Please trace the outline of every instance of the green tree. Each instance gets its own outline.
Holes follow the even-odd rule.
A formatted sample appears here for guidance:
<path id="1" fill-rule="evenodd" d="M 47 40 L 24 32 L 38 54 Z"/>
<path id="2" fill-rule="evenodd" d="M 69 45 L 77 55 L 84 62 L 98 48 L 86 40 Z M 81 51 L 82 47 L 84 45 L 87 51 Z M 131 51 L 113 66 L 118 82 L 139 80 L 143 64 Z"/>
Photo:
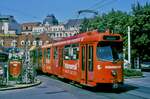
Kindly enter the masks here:
<path id="1" fill-rule="evenodd" d="M 125 40 L 125 45 L 127 45 L 127 30 L 128 22 L 130 19 L 130 15 L 127 14 L 127 13 L 120 11 L 115 11 L 113 8 L 109 13 L 105 14 L 100 15 L 102 16 L 97 16 L 93 18 L 84 20 L 83 24 L 81 26 L 81 32 L 85 32 L 88 28 L 88 30 L 93 30 L 98 29 L 99 32 L 103 32 L 107 30 L 108 28 L 111 32 L 115 33 L 119 33 L 123 35 L 123 39 Z"/>
<path id="2" fill-rule="evenodd" d="M 119 33 L 123 36 L 125 48 L 127 45 L 127 31 L 128 23 L 130 19 L 130 15 L 129 15 L 125 12 L 119 11 L 115 11 L 113 8 L 112 11 L 107 14 L 105 14 L 101 17 L 103 17 L 103 23 L 105 27 L 105 29 L 111 29 L 109 30 L 113 33 Z"/>
<path id="3" fill-rule="evenodd" d="M 132 6 L 132 12 L 129 14 L 125 12 L 120 11 L 116 11 L 113 9 L 108 13 L 107 14 L 105 13 L 100 16 L 97 16 L 93 18 L 89 19 L 88 19 L 84 22 L 83 23 L 81 29 L 82 30 L 86 31 L 88 27 L 88 30 L 92 30 L 97 29 L 101 32 L 103 32 L 107 29 L 114 33 L 119 33 L 123 36 L 124 42 L 124 46 L 127 50 L 127 27 L 130 26 L 131 28 L 131 42 L 132 54 L 132 58 L 139 57 L 144 60 L 150 60 L 150 52 L 149 54 L 150 48 L 150 3 L 146 3 L 146 4 L 142 6 L 138 3 Z"/>
<path id="4" fill-rule="evenodd" d="M 85 18 L 84 18 L 82 23 L 80 27 L 81 27 L 80 32 L 81 33 L 86 32 L 88 30 L 89 26 L 90 22 L 89 24 L 89 19 Z"/>
<path id="5" fill-rule="evenodd" d="M 133 49 L 132 53 L 134 57 L 140 57 L 140 59 L 145 60 L 149 60 L 150 58 L 150 53 L 149 55 L 150 47 L 150 3 L 147 3 L 143 6 L 142 6 L 138 3 L 132 6 L 132 15 L 130 24 L 131 28 L 131 33 L 132 41 L 131 39 L 132 49 Z"/>

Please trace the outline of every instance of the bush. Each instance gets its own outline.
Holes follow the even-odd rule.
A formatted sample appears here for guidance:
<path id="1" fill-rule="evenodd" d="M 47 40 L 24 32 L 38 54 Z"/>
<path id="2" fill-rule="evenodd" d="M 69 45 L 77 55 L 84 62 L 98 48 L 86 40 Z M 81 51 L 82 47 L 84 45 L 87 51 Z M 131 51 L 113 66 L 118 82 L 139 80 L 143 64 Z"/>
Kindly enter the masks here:
<path id="1" fill-rule="evenodd" d="M 138 76 L 143 76 L 143 73 L 140 71 L 135 70 L 131 69 L 124 69 L 124 75 L 125 77 Z"/>

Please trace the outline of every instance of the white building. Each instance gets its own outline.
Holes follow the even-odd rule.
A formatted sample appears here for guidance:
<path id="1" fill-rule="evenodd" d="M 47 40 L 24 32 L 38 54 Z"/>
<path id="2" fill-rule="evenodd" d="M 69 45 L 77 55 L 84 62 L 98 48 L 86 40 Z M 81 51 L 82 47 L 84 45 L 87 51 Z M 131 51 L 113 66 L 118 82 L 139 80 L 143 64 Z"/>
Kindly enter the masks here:
<path id="1" fill-rule="evenodd" d="M 73 36 L 79 33 L 80 27 L 82 20 L 80 19 L 72 19 L 68 20 L 66 24 L 62 23 L 58 23 L 58 21 L 55 17 L 54 15 L 48 15 L 44 20 L 42 25 L 40 22 L 33 22 L 23 23 L 22 26 L 22 34 L 28 34 L 30 33 L 34 35 L 39 35 L 43 33 L 46 33 L 50 38 L 57 39 L 65 37 Z"/>
<path id="2" fill-rule="evenodd" d="M 21 32 L 22 34 L 32 34 L 33 33 L 35 34 L 35 33 L 38 33 L 38 31 L 41 31 L 41 27 L 40 26 L 41 26 L 41 23 L 40 22 L 27 22 L 27 23 L 23 23 L 21 24 L 21 30 L 23 31 Z M 37 28 L 36 27 L 37 27 Z M 39 29 L 40 28 L 40 29 Z"/>
<path id="3" fill-rule="evenodd" d="M 47 27 L 47 30 L 48 36 L 54 39 L 57 38 L 61 38 L 65 36 L 65 34 L 64 36 L 65 28 L 63 24 L 61 25 L 56 25 Z"/>
<path id="4" fill-rule="evenodd" d="M 40 26 L 42 25 L 33 27 L 32 32 L 33 35 L 38 35 L 45 32 L 46 30 L 45 26 Z"/>
<path id="5" fill-rule="evenodd" d="M 14 18 L 13 16 L 7 15 L 0 15 L 0 33 L 5 34 L 20 34 L 21 30 L 20 26 Z"/>

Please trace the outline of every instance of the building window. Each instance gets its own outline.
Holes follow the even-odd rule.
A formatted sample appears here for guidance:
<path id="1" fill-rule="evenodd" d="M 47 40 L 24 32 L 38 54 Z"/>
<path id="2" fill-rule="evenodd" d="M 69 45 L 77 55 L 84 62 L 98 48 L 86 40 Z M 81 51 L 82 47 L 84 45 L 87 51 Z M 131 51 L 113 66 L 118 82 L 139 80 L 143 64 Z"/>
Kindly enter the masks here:
<path id="1" fill-rule="evenodd" d="M 33 41 L 33 45 L 36 46 L 36 41 Z"/>
<path id="2" fill-rule="evenodd" d="M 28 30 L 28 27 L 26 25 L 25 30 Z"/>
<path id="3" fill-rule="evenodd" d="M 17 41 L 15 40 L 14 39 L 11 43 L 11 46 L 15 47 L 17 45 Z"/>
<path id="4" fill-rule="evenodd" d="M 39 45 L 42 46 L 42 41 L 39 41 Z"/>
<path id="5" fill-rule="evenodd" d="M 25 43 L 23 39 L 21 42 L 21 45 L 25 45 L 23 44 Z"/>
<path id="6" fill-rule="evenodd" d="M 29 40 L 28 43 L 29 47 L 31 44 L 31 42 Z"/>
<path id="7" fill-rule="evenodd" d="M 47 44 L 50 42 L 48 41 L 44 42 Z"/>
<path id="8" fill-rule="evenodd" d="M 62 33 L 60 33 L 60 37 L 62 37 Z"/>
<path id="9" fill-rule="evenodd" d="M 0 46 L 3 46 L 4 44 L 4 40 L 1 40 L 0 42 Z"/>
<path id="10" fill-rule="evenodd" d="M 66 37 L 68 37 L 68 34 L 66 32 Z"/>

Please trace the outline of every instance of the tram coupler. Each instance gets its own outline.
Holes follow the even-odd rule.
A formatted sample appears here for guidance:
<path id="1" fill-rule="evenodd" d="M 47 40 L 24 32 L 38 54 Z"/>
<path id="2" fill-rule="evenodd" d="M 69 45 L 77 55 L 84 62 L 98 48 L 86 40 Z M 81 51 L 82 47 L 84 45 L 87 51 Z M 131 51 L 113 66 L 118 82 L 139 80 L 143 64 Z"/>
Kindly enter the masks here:
<path id="1" fill-rule="evenodd" d="M 113 89 L 117 89 L 119 87 L 118 83 L 113 83 L 112 87 Z"/>

